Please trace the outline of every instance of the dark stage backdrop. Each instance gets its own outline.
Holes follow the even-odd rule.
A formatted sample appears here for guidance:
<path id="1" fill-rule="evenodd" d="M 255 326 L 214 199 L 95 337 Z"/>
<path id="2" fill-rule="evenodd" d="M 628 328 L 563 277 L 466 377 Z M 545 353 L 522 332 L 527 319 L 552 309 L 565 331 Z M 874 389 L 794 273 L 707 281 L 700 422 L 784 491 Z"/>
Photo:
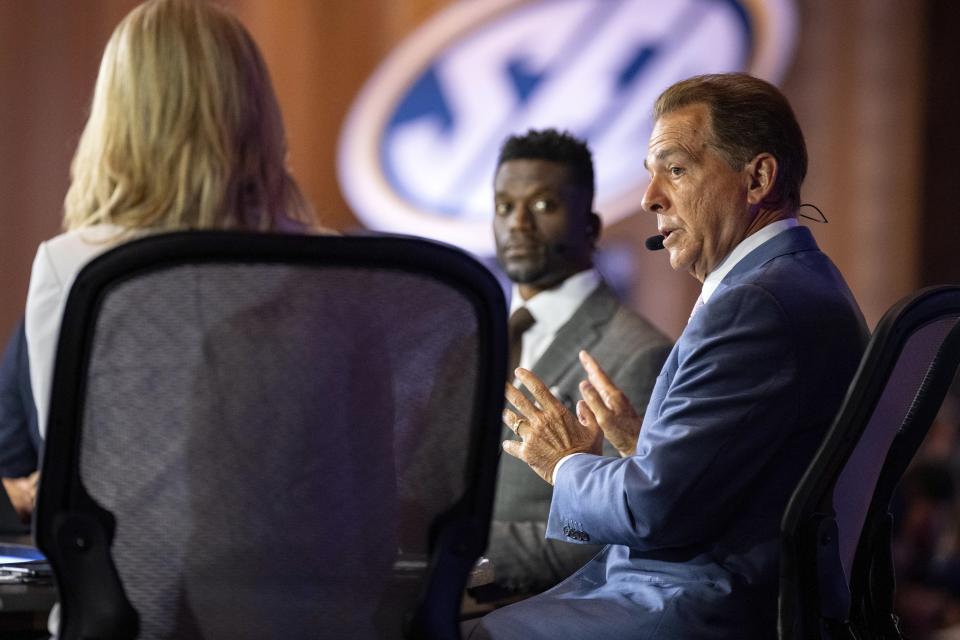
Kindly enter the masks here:
<path id="1" fill-rule="evenodd" d="M 927 103 L 926 3 L 903 0 L 798 0 L 800 38 L 795 60 L 783 84 L 808 137 L 811 166 L 803 198 L 818 205 L 830 219 L 829 225 L 815 225 L 814 233 L 845 274 L 872 325 L 893 301 L 921 284 L 921 274 L 945 272 L 925 268 L 926 261 L 939 259 L 921 252 L 921 237 L 944 237 L 953 232 L 952 217 L 943 215 L 944 202 L 931 202 L 925 191 L 930 164 L 948 167 L 948 160 L 931 158 L 923 146 L 935 143 L 939 135 L 924 128 Z M 70 158 L 83 124 L 102 48 L 116 22 L 136 3 L 125 0 L 0 0 L 0 309 L 0 333 L 6 335 L 22 312 L 30 265 L 37 243 L 58 232 Z M 226 2 L 250 28 L 266 56 L 283 109 L 289 135 L 293 170 L 326 225 L 345 230 L 358 227 L 337 186 L 334 166 L 337 137 L 343 117 L 360 86 L 387 52 L 448 2 L 436 0 L 233 0 Z M 602 242 L 609 248 L 627 249 L 632 304 L 674 336 L 679 334 L 698 289 L 692 278 L 669 271 L 664 255 L 641 250 L 643 238 L 654 232 L 653 221 L 641 213 L 607 228 Z M 953 108 L 940 119 L 956 119 Z"/>

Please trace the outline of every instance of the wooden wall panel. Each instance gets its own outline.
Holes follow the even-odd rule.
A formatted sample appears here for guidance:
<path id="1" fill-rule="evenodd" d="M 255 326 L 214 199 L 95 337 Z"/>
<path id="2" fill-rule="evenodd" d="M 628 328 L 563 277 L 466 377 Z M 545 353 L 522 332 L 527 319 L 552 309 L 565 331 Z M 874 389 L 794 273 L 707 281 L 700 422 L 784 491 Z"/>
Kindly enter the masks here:
<path id="1" fill-rule="evenodd" d="M 831 221 L 827 225 L 811 225 L 823 249 L 832 256 L 848 280 L 872 327 L 891 304 L 919 285 L 920 263 L 918 233 L 923 215 L 920 194 L 922 169 L 923 43 L 924 3 L 895 0 L 806 0 L 801 5 L 802 32 L 796 59 L 783 89 L 791 99 L 807 139 L 810 167 L 803 194 L 804 200 L 818 205 Z"/>
<path id="2" fill-rule="evenodd" d="M 84 122 L 102 48 L 115 24 L 134 2 L 63 3 L 56 0 L 17 1 L 0 1 L 0 243 L 0 340 L 4 340 L 15 322 L 22 315 L 30 267 L 38 242 L 59 232 L 70 159 Z"/>

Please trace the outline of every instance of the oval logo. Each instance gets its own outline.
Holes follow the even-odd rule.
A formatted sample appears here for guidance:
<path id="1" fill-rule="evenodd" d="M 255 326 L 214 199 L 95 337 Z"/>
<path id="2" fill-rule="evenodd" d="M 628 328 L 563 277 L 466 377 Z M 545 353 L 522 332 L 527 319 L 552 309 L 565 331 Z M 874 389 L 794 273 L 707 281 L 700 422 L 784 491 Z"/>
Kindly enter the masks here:
<path id="1" fill-rule="evenodd" d="M 339 141 L 338 176 L 344 195 L 362 221 L 372 229 L 426 236 L 454 244 L 481 255 L 492 254 L 492 182 L 498 148 L 507 136 L 534 128 L 556 127 L 588 140 L 593 152 L 597 179 L 596 209 L 608 225 L 638 210 L 647 179 L 642 164 L 652 123 L 650 114 L 655 97 L 673 82 L 697 74 L 743 70 L 776 83 L 783 75 L 793 49 L 797 26 L 792 0 L 463 0 L 437 15 L 404 41 L 382 64 L 366 84 L 348 114 Z"/>

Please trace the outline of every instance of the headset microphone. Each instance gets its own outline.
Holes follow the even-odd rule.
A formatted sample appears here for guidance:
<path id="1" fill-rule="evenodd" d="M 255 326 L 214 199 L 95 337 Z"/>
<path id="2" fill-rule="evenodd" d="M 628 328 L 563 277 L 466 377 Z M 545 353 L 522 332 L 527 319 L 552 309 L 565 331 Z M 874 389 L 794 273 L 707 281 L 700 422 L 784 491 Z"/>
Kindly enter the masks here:
<path id="1" fill-rule="evenodd" d="M 664 247 L 664 236 L 659 234 L 647 238 L 645 241 L 645 246 L 647 250 L 653 251 L 662 250 Z"/>

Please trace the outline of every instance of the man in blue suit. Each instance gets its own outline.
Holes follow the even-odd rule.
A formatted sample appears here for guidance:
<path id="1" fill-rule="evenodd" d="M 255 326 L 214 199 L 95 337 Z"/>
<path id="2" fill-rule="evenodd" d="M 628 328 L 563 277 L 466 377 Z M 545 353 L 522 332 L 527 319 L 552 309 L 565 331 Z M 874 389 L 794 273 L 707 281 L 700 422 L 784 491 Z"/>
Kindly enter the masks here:
<path id="1" fill-rule="evenodd" d="M 690 273 L 704 284 L 690 321 L 670 354 L 652 393 L 632 456 L 617 458 L 600 456 L 600 443 L 636 429 L 637 416 L 588 353 L 580 355 L 588 374 L 574 417 L 532 373 L 520 368 L 516 374 L 537 402 L 509 387 L 504 421 L 520 439 L 503 443 L 506 452 L 522 460 L 554 487 L 546 536 L 568 541 L 609 545 L 580 571 L 546 593 L 487 615 L 473 633 L 474 638 L 752 639 L 776 637 L 779 522 L 790 496 L 839 407 L 865 347 L 867 332 L 857 304 L 834 265 L 818 248 L 810 232 L 795 221 L 807 160 L 802 134 L 786 98 L 772 85 L 742 73 L 694 77 L 671 86 L 659 97 L 645 165 L 651 177 L 642 206 L 655 215 L 672 268 Z"/>

